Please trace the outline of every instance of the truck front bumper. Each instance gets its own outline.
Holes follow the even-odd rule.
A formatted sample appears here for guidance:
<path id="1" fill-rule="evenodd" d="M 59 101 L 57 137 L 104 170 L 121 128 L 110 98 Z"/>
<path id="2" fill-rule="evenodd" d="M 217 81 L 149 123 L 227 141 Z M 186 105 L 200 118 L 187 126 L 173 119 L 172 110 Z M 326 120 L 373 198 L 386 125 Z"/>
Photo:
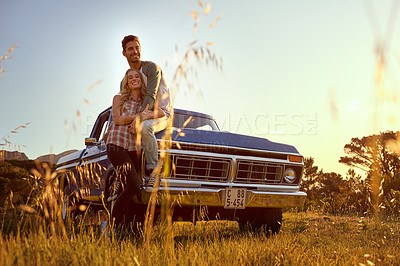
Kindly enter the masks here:
<path id="1" fill-rule="evenodd" d="M 169 188 L 161 187 L 158 190 L 157 197 L 159 202 L 163 199 L 167 199 L 171 201 L 175 201 L 177 205 L 186 206 L 205 206 L 224 207 L 225 197 L 225 189 L 217 188 L 219 189 L 191 188 L 179 188 L 173 187 Z M 247 190 L 245 207 L 252 207 L 277 208 L 284 208 L 303 207 L 307 194 L 301 191 L 281 192 L 275 192 L 252 190 Z M 148 202 L 152 193 L 154 190 L 151 186 L 143 190 L 142 199 Z"/>

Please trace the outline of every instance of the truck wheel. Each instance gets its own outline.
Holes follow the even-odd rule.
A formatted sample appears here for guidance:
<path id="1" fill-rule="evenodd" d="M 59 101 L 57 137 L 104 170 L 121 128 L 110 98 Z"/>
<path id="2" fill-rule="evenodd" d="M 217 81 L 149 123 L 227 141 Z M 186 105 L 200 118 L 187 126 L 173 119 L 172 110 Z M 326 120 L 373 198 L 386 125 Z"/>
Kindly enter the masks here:
<path id="1" fill-rule="evenodd" d="M 78 203 L 76 199 L 72 194 L 68 185 L 66 185 L 63 190 L 63 195 L 61 212 L 61 216 L 65 226 L 69 229 L 75 225 L 78 224 L 82 216 L 82 212 L 79 209 Z"/>
<path id="2" fill-rule="evenodd" d="M 261 208 L 250 208 L 242 212 L 239 218 L 239 225 L 242 230 L 251 230 L 255 232 L 260 232 L 276 234 L 279 233 L 281 227 L 282 221 L 282 209 L 278 208 L 267 208 L 269 209 Z"/>
<path id="3" fill-rule="evenodd" d="M 114 170 L 107 179 L 105 189 L 105 195 L 107 207 L 110 213 L 111 214 L 116 200 L 123 190 L 123 184 L 119 181 L 117 177 L 117 174 Z"/>
<path id="4" fill-rule="evenodd" d="M 62 200 L 61 213 L 62 219 L 64 222 L 65 224 L 69 211 L 70 211 L 69 208 L 70 207 L 69 200 L 70 190 L 67 185 L 63 191 L 63 196 Z"/>

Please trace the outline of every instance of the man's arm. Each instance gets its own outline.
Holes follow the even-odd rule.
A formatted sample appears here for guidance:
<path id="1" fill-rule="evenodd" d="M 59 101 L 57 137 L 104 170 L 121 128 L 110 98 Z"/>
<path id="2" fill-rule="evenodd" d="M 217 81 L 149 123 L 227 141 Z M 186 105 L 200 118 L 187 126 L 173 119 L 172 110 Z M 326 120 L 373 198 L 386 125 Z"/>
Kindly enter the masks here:
<path id="1" fill-rule="evenodd" d="M 143 62 L 143 66 L 142 69 L 143 73 L 147 78 L 147 89 L 146 96 L 144 100 L 143 104 L 140 110 L 141 112 L 144 111 L 146 106 L 149 105 L 149 109 L 153 109 L 161 78 L 162 72 L 159 66 L 156 64 L 152 62 L 146 61 L 148 62 Z"/>
<path id="2" fill-rule="evenodd" d="M 136 133 L 140 127 L 140 123 L 146 120 L 153 119 L 157 119 L 165 116 L 165 115 L 164 111 L 160 108 L 157 109 L 153 111 L 148 108 L 148 106 L 146 106 L 145 111 L 138 114 L 129 126 L 130 128 L 130 132 L 134 134 L 136 134 Z"/>

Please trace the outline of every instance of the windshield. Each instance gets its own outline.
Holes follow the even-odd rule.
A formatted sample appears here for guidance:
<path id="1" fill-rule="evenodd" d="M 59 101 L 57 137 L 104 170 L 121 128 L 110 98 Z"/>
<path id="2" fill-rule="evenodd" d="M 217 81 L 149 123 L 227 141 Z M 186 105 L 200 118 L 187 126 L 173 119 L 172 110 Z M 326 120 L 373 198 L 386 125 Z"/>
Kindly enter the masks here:
<path id="1" fill-rule="evenodd" d="M 173 125 L 174 127 L 183 129 L 184 128 L 202 130 L 215 131 L 219 131 L 219 129 L 215 121 L 215 120 L 208 118 L 187 114 L 175 113 L 174 116 L 174 121 Z"/>

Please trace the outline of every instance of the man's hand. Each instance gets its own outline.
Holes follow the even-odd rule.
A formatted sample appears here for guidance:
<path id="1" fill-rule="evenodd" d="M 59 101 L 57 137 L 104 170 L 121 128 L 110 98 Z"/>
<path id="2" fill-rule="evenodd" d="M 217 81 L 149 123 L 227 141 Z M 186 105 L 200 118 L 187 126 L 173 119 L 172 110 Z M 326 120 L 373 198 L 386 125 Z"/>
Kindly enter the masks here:
<path id="1" fill-rule="evenodd" d="M 144 115 L 149 114 L 147 113 L 152 112 L 152 109 L 149 104 L 145 105 L 146 104 L 143 104 L 144 108 L 143 107 L 143 111 L 141 111 L 141 114 Z"/>
<path id="2" fill-rule="evenodd" d="M 146 110 L 146 106 L 148 110 L 152 110 L 154 106 L 154 99 L 152 97 L 148 96 L 146 96 L 140 110 L 140 112 L 142 112 Z"/>

